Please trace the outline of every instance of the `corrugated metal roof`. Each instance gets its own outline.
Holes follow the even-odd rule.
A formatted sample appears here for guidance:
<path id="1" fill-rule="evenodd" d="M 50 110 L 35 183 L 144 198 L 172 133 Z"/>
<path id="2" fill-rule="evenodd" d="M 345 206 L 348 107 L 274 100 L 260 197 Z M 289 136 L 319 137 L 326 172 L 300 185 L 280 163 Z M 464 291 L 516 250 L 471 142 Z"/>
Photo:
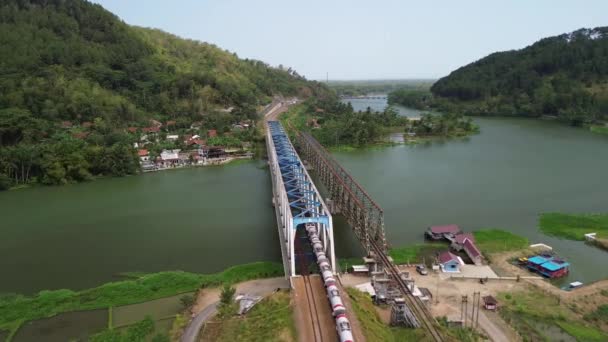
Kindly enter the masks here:
<path id="1" fill-rule="evenodd" d="M 430 229 L 432 233 L 436 234 L 451 233 L 455 234 L 461 231 L 458 225 L 453 224 L 451 225 L 435 226 L 431 226 Z"/>

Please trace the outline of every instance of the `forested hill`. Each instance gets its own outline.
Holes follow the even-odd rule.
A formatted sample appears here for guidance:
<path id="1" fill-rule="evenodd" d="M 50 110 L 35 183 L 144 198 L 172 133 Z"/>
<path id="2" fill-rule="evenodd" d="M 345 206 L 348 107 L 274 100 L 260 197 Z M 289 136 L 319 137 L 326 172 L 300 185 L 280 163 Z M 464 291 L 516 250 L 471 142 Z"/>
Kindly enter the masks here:
<path id="1" fill-rule="evenodd" d="M 571 33 L 543 39 L 528 47 L 518 50 L 495 53 L 456 70 L 449 75 L 437 81 L 430 89 L 434 97 L 433 102 L 435 106 L 460 110 L 473 114 L 523 115 L 528 116 L 555 115 L 574 124 L 608 118 L 608 26 L 592 29 L 581 29 Z"/>
<path id="2" fill-rule="evenodd" d="M 2 0 L 0 7 L 0 189 L 32 182 L 54 184 L 88 179 L 92 175 L 121 175 L 137 172 L 139 162 L 132 145 L 140 139 L 137 133 L 154 122 L 171 123 L 173 128 L 184 129 L 196 121 L 198 130 L 191 133 L 203 135 L 212 128 L 222 135 L 241 120 L 254 119 L 259 105 L 269 102 L 274 95 L 303 96 L 330 94 L 321 83 L 308 81 L 291 69 L 274 68 L 261 61 L 243 59 L 213 45 L 179 38 L 162 31 L 129 26 L 99 5 L 82 0 Z"/>
<path id="3" fill-rule="evenodd" d="M 235 55 L 209 44 L 186 40 L 159 31 L 131 27 L 100 6 L 81 0 L 4 0 L 0 8 L 0 107 L 28 110 L 36 119 L 90 121 L 97 117 L 120 122 L 132 122 L 153 116 L 158 118 L 201 115 L 215 106 L 235 106 L 248 109 L 275 93 L 294 95 L 299 92 L 310 93 L 317 85 L 306 81 L 295 72 L 273 68 L 262 62 L 240 59 Z"/>

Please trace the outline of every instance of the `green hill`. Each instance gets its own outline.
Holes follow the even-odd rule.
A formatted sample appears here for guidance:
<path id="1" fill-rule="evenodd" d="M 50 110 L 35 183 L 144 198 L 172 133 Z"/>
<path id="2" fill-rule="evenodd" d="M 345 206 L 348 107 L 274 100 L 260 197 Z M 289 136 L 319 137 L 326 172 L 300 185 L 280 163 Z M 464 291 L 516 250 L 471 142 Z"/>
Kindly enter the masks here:
<path id="1" fill-rule="evenodd" d="M 576 125 L 608 119 L 608 26 L 593 29 L 581 29 L 571 33 L 543 39 L 530 46 L 517 50 L 495 53 L 454 71 L 449 75 L 438 80 L 430 89 L 431 93 L 419 92 L 415 94 L 403 92 L 393 94 L 392 101 L 424 108 L 429 106 L 444 110 L 459 111 L 475 115 L 502 115 L 533 116 L 552 115 Z"/>
<path id="2" fill-rule="evenodd" d="M 5 0 L 0 3 L 0 121 L 0 188 L 33 181 L 53 183 L 86 179 L 91 174 L 119 175 L 136 171 L 137 158 L 131 158 L 131 145 L 134 140 L 124 130 L 127 126 L 144 127 L 153 119 L 163 122 L 171 119 L 179 127 L 190 127 L 191 122 L 202 122 L 201 133 L 208 129 L 217 129 L 220 133 L 231 124 L 247 118 L 254 118 L 259 105 L 269 102 L 272 96 L 277 94 L 307 96 L 327 93 L 327 89 L 319 83 L 307 81 L 294 71 L 274 68 L 261 61 L 240 59 L 235 54 L 206 43 L 182 39 L 161 31 L 129 26 L 99 5 L 82 0 Z M 113 159 L 101 166 L 99 159 Z M 66 126 L 74 126 L 76 130 L 65 130 Z"/>

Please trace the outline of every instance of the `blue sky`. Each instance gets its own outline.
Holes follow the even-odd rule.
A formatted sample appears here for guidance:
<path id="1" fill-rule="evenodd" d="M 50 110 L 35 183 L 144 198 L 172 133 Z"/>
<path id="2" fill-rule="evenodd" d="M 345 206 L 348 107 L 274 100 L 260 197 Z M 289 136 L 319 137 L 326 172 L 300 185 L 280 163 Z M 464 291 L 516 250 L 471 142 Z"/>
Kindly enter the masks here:
<path id="1" fill-rule="evenodd" d="M 459 0 L 394 1 L 290 0 L 218 0 L 214 1 L 196 0 L 94 0 L 130 24 L 158 28 L 182 37 L 209 42 L 236 53 L 241 57 L 260 59 L 274 66 L 281 64 L 292 67 L 310 79 L 324 79 L 328 71 L 330 79 L 365 79 L 438 78 L 461 66 L 476 60 L 492 52 L 522 48 L 544 37 L 572 31 L 582 27 L 608 26 L 608 1 L 516 0 L 505 1 Z"/>

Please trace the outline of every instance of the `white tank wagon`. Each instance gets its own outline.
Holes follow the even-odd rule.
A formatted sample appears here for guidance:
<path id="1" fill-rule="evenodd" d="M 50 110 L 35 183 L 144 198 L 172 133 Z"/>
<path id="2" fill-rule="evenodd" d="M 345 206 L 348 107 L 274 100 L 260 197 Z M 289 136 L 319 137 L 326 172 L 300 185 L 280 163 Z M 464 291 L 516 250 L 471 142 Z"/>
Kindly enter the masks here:
<path id="1" fill-rule="evenodd" d="M 338 334 L 341 342 L 354 342 L 351 326 L 349 321 L 345 314 L 340 314 L 335 318 Z"/>
<path id="2" fill-rule="evenodd" d="M 330 262 L 325 253 L 323 244 L 318 235 L 315 225 L 311 224 L 306 226 L 306 230 L 313 248 L 325 287 L 330 304 L 333 316 L 335 317 L 336 329 L 341 342 L 354 342 L 351 325 L 346 315 L 346 308 L 342 299 L 334 277 L 333 276 L 333 271 Z"/>

